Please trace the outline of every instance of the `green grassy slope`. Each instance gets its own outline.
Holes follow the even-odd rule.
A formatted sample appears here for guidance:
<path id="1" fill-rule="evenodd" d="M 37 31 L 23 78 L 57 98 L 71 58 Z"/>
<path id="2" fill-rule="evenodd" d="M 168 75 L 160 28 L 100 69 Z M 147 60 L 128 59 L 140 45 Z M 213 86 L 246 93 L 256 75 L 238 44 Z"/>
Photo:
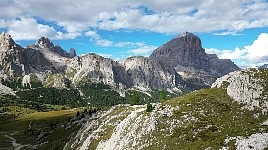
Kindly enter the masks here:
<path id="1" fill-rule="evenodd" d="M 260 110 L 250 111 L 245 109 L 243 110 L 240 108 L 243 106 L 235 102 L 227 95 L 225 89 L 220 89 L 214 88 L 212 89 L 204 89 L 164 103 L 163 105 L 169 106 L 179 106 L 179 109 L 174 111 L 172 118 L 183 122 L 181 125 L 175 128 L 173 134 L 163 139 L 162 145 L 168 145 L 172 148 L 187 149 L 203 149 L 208 147 L 212 147 L 214 149 L 218 149 L 222 146 L 226 146 L 223 141 L 228 137 L 244 136 L 248 136 L 254 133 L 263 132 L 268 132 L 268 127 L 260 125 L 268 118 L 266 115 L 262 115 Z M 167 133 L 155 132 L 157 138 L 158 137 Z M 162 121 L 163 125 L 168 118 L 163 117 L 161 123 Z M 185 121 L 185 115 L 192 119 Z M 230 148 L 234 148 L 234 145 L 232 143 L 228 145 Z M 256 114 L 258 118 L 254 117 Z M 161 130 L 161 126 L 160 128 L 157 130 Z"/>
<path id="2" fill-rule="evenodd" d="M 155 104 L 153 112 L 146 112 L 146 106 L 116 106 L 98 119 L 91 125 L 95 127 L 90 130 L 84 130 L 83 134 L 77 136 L 76 139 L 83 139 L 76 144 L 76 148 L 82 147 L 89 144 L 88 149 L 92 148 L 110 146 L 116 149 L 120 146 L 126 149 L 183 149 L 196 150 L 209 148 L 212 149 L 219 149 L 223 147 L 227 147 L 230 149 L 235 149 L 235 140 L 226 143 L 225 140 L 231 137 L 235 137 L 240 136 L 247 137 L 255 133 L 268 133 L 268 127 L 261 124 L 268 119 L 268 115 L 262 115 L 260 110 L 249 111 L 245 109 L 241 109 L 242 105 L 235 102 L 228 96 L 225 89 L 219 88 L 213 88 L 211 89 L 203 89 L 172 100 L 166 101 L 160 104 Z M 86 140 L 88 137 L 92 137 L 92 140 Z M 75 142 L 74 138 L 71 143 Z"/>
<path id="3" fill-rule="evenodd" d="M 15 139 L 17 144 L 24 145 L 24 149 L 36 148 L 39 149 L 62 149 L 65 144 L 69 139 L 71 134 L 76 132 L 81 127 L 75 125 L 70 125 L 73 119 L 77 115 L 77 111 L 81 111 L 81 109 L 76 109 L 56 111 L 44 112 L 34 112 L 34 110 L 30 110 L 22 107 L 16 107 L 17 111 L 20 110 L 20 112 L 25 112 L 25 114 L 17 117 L 13 117 L 5 116 L 5 117 L 10 119 L 0 119 L 0 148 L 9 149 L 17 148 L 12 145 L 12 141 L 11 137 Z M 72 128 L 65 128 L 69 125 Z M 27 111 L 30 114 L 26 114 Z M 12 110 L 11 107 L 8 109 Z M 14 112 L 11 113 L 14 114 Z"/>

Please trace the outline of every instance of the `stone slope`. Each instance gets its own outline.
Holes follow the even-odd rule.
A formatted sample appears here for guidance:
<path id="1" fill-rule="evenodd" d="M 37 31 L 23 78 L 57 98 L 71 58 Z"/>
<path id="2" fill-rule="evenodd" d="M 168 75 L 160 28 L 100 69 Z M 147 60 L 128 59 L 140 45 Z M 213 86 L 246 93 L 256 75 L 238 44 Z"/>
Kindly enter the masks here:
<path id="1" fill-rule="evenodd" d="M 133 106 L 127 105 L 121 105 L 115 106 L 104 112 L 100 112 L 89 119 L 74 137 L 65 145 L 65 149 L 78 149 L 82 150 L 93 149 L 103 150 L 116 149 L 120 150 L 129 149 L 190 149 L 194 150 L 205 149 L 236 149 L 240 150 L 249 149 L 263 149 L 268 147 L 268 126 L 264 125 L 268 118 L 267 115 L 262 114 L 260 109 L 253 110 L 243 109 L 240 103 L 235 102 L 232 98 L 228 96 L 225 89 L 219 88 L 211 88 L 197 91 L 175 99 L 161 103 L 153 104 L 154 108 L 152 112 L 146 112 L 146 105 Z"/>
<path id="2" fill-rule="evenodd" d="M 76 83 L 86 78 L 92 79 L 102 83 L 111 85 L 119 89 L 135 88 L 140 90 L 145 91 L 153 89 L 159 90 L 164 89 L 170 89 L 176 91 L 181 86 L 183 82 L 179 76 L 174 70 L 173 68 L 161 66 L 158 62 L 144 57 L 131 57 L 126 60 L 122 62 L 118 62 L 111 59 L 107 58 L 94 54 L 87 54 L 72 61 L 71 64 L 73 65 L 69 65 L 67 69 L 67 73 L 75 72 L 72 78 L 72 82 Z"/>
<path id="3" fill-rule="evenodd" d="M 233 98 L 234 100 L 239 102 L 243 104 L 245 104 L 245 108 L 252 110 L 257 109 L 261 109 L 262 113 L 266 114 L 268 110 L 268 69 L 242 69 L 244 70 L 233 72 L 231 73 L 218 79 L 217 80 L 212 86 L 213 87 L 221 87 L 226 88 L 227 92 L 227 94 Z"/>

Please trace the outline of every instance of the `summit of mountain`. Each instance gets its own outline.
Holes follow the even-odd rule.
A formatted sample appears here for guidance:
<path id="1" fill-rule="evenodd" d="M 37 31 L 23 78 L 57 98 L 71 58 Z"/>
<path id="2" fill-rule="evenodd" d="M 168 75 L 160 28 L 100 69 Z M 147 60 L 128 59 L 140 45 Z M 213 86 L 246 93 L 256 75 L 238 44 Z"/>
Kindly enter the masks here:
<path id="1" fill-rule="evenodd" d="M 36 49 L 36 48 L 39 49 L 48 49 L 48 50 L 53 52 L 63 57 L 72 58 L 76 56 L 76 52 L 74 48 L 71 48 L 69 54 L 66 50 L 62 49 L 62 47 L 61 46 L 57 44 L 54 47 L 54 45 L 49 38 L 44 37 L 40 37 L 42 38 L 38 39 L 34 45 L 28 45 L 28 47 Z"/>
<path id="2" fill-rule="evenodd" d="M 202 43 L 199 37 L 192 33 L 186 32 L 172 39 L 156 49 L 153 52 L 148 58 L 156 60 L 163 63 L 175 68 L 176 71 L 186 79 L 195 80 L 206 85 L 211 85 L 217 78 L 229 73 L 233 71 L 240 70 L 240 68 L 236 65 L 229 59 L 220 59 L 214 54 L 207 54 L 204 48 L 202 48 Z"/>

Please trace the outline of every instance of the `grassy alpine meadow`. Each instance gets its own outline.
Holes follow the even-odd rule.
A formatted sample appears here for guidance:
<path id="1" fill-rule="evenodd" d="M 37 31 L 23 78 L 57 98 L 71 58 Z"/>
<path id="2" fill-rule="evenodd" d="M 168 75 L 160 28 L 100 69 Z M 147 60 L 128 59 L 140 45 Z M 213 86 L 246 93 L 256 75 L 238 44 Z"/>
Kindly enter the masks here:
<path id="1" fill-rule="evenodd" d="M 172 149 L 176 147 L 180 149 L 204 149 L 209 147 L 212 149 L 218 149 L 222 146 L 227 146 L 232 149 L 235 149 L 234 141 L 232 141 L 228 144 L 224 142 L 227 137 L 245 136 L 247 137 L 255 133 L 260 133 L 268 131 L 268 127 L 261 124 L 268 119 L 267 115 L 263 115 L 260 110 L 252 110 L 242 109 L 243 105 L 233 101 L 233 99 L 227 95 L 226 90 L 221 88 L 213 88 L 211 89 L 203 89 L 169 101 L 164 102 L 163 105 L 168 105 L 172 107 L 178 106 L 180 109 L 174 110 L 172 118 L 184 122 L 179 126 L 175 127 L 172 134 L 166 138 L 162 139 L 162 144 L 168 145 L 172 145 L 170 148 Z M 160 132 L 155 132 L 154 136 L 158 137 L 164 134 Z M 168 118 L 161 118 L 159 122 L 166 123 Z M 160 123 L 160 127 L 158 130 L 164 129 L 164 123 L 161 128 L 161 123 Z M 171 144 L 173 143 L 180 143 L 177 145 Z"/>
<path id="2" fill-rule="evenodd" d="M 80 117 L 84 112 L 85 108 L 76 108 L 67 110 L 63 110 L 44 112 L 37 112 L 34 110 L 17 106 L 1 107 L 0 109 L 7 109 L 10 111 L 7 113 L 2 113 L 0 117 L 0 149 L 12 149 L 20 147 L 24 149 L 34 148 L 43 149 L 62 149 L 65 144 L 73 133 L 75 133 L 80 127 L 75 123 L 76 119 Z"/>

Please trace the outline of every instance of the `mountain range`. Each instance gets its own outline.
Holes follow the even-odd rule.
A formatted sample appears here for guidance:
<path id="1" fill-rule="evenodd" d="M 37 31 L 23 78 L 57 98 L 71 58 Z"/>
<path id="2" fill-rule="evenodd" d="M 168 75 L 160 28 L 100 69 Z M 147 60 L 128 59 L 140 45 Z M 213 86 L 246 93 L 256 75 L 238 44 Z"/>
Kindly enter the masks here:
<path id="1" fill-rule="evenodd" d="M 230 60 L 220 59 L 214 54 L 206 54 L 202 46 L 200 38 L 191 33 L 185 32 L 155 49 L 149 57 L 133 56 L 121 61 L 116 61 L 93 53 L 77 56 L 75 49 L 71 48 L 69 52 L 62 49 L 59 45 L 55 45 L 47 38 L 41 37 L 36 43 L 23 47 L 15 43 L 9 34 L 5 33 L 0 34 L 0 76 L 1 80 L 0 89 L 0 148 L 9 149 L 78 149 L 82 150 L 89 149 L 107 150 L 114 149 L 122 150 L 127 149 L 203 149 L 207 150 L 218 149 L 222 150 L 235 149 L 241 150 L 250 149 L 262 150 L 268 147 L 268 119 L 267 115 L 268 109 L 268 71 L 265 67 L 250 69 L 241 69 Z"/>
<path id="2" fill-rule="evenodd" d="M 186 32 L 171 40 L 161 46 L 154 51 L 149 58 L 138 56 L 134 56 L 122 61 L 117 61 L 97 55 L 92 53 L 77 57 L 75 49 L 71 48 L 69 52 L 65 51 L 58 45 L 55 46 L 48 38 L 42 37 L 34 44 L 29 45 L 24 48 L 14 42 L 10 35 L 3 33 L 0 35 L 1 53 L 0 72 L 2 80 L 11 80 L 18 77 L 30 82 L 31 79 L 27 80 L 26 78 L 35 76 L 43 85 L 52 74 L 61 74 L 65 81 L 68 80 L 70 86 L 74 86 L 82 80 L 89 79 L 109 85 L 122 94 L 126 89 L 133 88 L 139 90 L 146 91 L 155 89 L 159 90 L 163 89 L 171 91 L 177 91 L 183 87 L 192 90 L 210 86 L 217 78 L 236 70 L 240 69 L 230 60 L 220 59 L 214 54 L 206 54 L 202 47 L 200 38 L 193 34 Z M 58 82 L 52 85 L 54 87 L 65 87 L 64 83 Z"/>

